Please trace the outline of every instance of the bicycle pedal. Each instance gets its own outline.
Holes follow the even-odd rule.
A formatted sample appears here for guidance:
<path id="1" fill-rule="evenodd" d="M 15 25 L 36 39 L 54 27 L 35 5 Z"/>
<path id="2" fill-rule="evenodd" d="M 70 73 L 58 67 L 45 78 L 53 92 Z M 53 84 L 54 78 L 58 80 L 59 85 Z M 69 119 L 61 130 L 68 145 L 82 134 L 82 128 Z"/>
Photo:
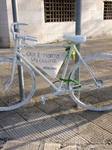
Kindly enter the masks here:
<path id="1" fill-rule="evenodd" d="M 43 94 L 40 98 L 40 100 L 41 104 L 45 104 L 46 103 L 45 98 L 45 96 Z"/>

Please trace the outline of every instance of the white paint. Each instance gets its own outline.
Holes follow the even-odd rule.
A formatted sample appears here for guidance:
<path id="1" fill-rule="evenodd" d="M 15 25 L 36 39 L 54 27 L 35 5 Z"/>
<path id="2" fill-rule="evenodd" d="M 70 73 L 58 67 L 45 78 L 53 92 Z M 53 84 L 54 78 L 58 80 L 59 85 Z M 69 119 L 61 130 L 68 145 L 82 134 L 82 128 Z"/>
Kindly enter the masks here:
<path id="1" fill-rule="evenodd" d="M 21 53 L 22 51 L 22 54 L 26 57 L 33 63 L 40 68 L 51 77 L 54 78 L 55 78 L 57 74 L 59 71 L 60 67 L 61 67 L 64 60 L 67 54 L 67 52 L 65 51 L 55 50 L 51 51 L 53 50 L 41 50 L 41 51 L 29 49 L 22 48 Z"/>

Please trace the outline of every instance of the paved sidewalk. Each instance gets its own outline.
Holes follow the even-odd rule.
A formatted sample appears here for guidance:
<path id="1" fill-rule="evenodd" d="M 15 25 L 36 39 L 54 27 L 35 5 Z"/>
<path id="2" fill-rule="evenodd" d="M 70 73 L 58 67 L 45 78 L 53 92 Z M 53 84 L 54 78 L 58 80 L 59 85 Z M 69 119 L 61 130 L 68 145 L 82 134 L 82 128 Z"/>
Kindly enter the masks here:
<path id="1" fill-rule="evenodd" d="M 41 80 L 40 81 L 42 86 L 40 91 L 38 88 L 35 94 L 30 103 L 16 110 L 7 112 L 0 112 L 0 149 L 7 150 L 66 150 L 112 150 L 112 111 L 102 112 L 97 112 L 89 111 L 79 107 L 77 109 L 75 104 L 67 94 L 59 97 L 52 97 L 47 100 L 45 105 L 40 104 L 39 99 L 40 95 L 48 90 L 48 85 Z M 82 50 L 83 55 L 88 55 L 92 53 L 99 52 L 107 52 L 112 53 L 112 36 L 108 36 L 100 38 L 88 39 L 86 43 L 82 44 Z M 9 54 L 11 50 L 0 49 L 0 57 Z M 37 86 L 38 87 L 38 83 Z"/>

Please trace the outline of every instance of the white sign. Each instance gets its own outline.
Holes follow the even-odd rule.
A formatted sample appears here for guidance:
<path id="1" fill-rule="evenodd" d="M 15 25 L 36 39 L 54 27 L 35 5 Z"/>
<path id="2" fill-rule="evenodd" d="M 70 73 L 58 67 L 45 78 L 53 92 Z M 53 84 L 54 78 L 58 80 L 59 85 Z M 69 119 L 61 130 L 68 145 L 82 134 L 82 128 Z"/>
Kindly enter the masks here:
<path id="1" fill-rule="evenodd" d="M 32 49 L 30 50 L 22 48 L 23 50 L 22 49 L 22 54 L 30 60 L 40 68 L 51 77 L 54 78 L 56 77 L 57 73 L 58 73 L 61 66 L 67 54 L 67 52 L 65 51 L 55 50 L 51 51 L 53 50 L 32 50 Z"/>

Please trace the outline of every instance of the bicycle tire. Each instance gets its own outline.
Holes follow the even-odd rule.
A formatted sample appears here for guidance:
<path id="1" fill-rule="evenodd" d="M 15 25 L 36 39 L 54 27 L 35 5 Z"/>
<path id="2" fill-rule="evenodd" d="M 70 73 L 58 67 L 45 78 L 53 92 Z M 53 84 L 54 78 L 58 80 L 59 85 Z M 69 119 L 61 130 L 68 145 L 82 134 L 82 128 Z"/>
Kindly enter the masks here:
<path id="1" fill-rule="evenodd" d="M 85 62 L 88 64 L 92 71 L 95 77 L 99 83 L 100 85 L 99 87 L 95 85 L 95 83 L 87 70 L 83 64 L 81 60 L 74 65 L 69 74 L 68 79 L 73 81 L 76 75 L 77 69 L 79 69 L 80 75 L 80 82 L 78 83 L 68 82 L 68 87 L 70 91 L 69 93 L 74 102 L 75 102 L 80 106 L 89 110 L 98 111 L 104 111 L 111 110 L 112 108 L 112 54 L 100 53 L 95 53 L 97 54 L 93 54 L 84 58 L 84 62 Z"/>
<path id="2" fill-rule="evenodd" d="M 34 74 L 30 67 L 29 67 L 18 60 L 17 61 L 15 68 L 13 81 L 11 85 L 10 85 L 8 89 L 6 89 L 4 88 L 4 84 L 7 80 L 10 75 L 12 66 L 12 59 L 10 58 L 0 58 L 0 90 L 0 111 L 7 111 L 16 109 L 27 103 L 30 100 L 34 93 L 36 89 L 36 79 Z M 24 79 L 24 99 L 22 101 L 20 98 L 19 84 L 18 77 L 18 66 L 22 67 L 23 71 Z M 27 86 L 25 86 L 26 85 L 27 83 Z"/>

